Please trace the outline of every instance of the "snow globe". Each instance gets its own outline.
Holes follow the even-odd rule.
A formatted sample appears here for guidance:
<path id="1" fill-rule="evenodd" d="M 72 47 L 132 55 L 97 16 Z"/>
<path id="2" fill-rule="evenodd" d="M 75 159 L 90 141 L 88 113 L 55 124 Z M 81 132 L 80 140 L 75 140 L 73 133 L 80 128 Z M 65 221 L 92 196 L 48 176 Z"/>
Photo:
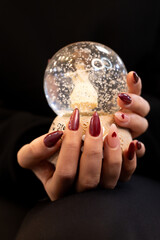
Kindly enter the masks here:
<path id="1" fill-rule="evenodd" d="M 119 106 L 117 104 L 117 97 L 119 93 L 127 91 L 127 86 L 126 79 L 127 71 L 123 62 L 119 56 L 110 48 L 102 44 L 94 42 L 84 41 L 70 44 L 61 49 L 49 60 L 44 77 L 44 87 L 45 95 L 49 105 L 57 115 L 51 126 L 50 131 L 64 130 L 67 122 L 68 122 L 71 114 L 75 108 L 78 108 L 80 112 L 80 119 L 83 129 L 83 135 L 85 135 L 85 131 L 89 124 L 91 116 L 93 115 L 94 111 L 97 111 L 100 117 L 102 127 L 104 136 L 108 133 L 109 126 L 114 122 L 114 113 L 119 110 Z M 118 127 L 118 132 L 123 150 L 128 146 L 131 140 L 131 136 L 128 130 Z"/>

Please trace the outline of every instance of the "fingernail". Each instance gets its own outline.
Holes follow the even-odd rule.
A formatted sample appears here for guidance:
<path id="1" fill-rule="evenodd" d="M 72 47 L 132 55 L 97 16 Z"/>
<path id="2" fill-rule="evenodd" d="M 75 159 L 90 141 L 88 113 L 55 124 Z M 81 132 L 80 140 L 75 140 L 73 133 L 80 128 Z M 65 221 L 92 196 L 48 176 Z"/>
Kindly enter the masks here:
<path id="1" fill-rule="evenodd" d="M 70 118 L 70 120 L 68 126 L 69 130 L 75 130 L 73 131 L 78 130 L 79 126 L 79 111 L 77 107 L 76 110 L 75 108 Z"/>
<path id="2" fill-rule="evenodd" d="M 94 112 L 94 113 L 90 121 L 89 131 L 91 135 L 92 136 L 96 137 L 99 136 L 101 129 L 100 121 L 99 116 L 97 112 Z"/>
<path id="3" fill-rule="evenodd" d="M 133 159 L 135 151 L 135 147 L 134 142 L 131 142 L 128 149 L 127 156 L 128 159 L 131 160 Z"/>
<path id="4" fill-rule="evenodd" d="M 133 75 L 134 83 L 137 83 L 139 79 L 139 77 L 136 72 L 133 72 Z"/>
<path id="5" fill-rule="evenodd" d="M 117 128 L 115 124 L 112 124 L 109 130 L 108 137 L 107 136 L 108 141 L 108 145 L 112 148 L 116 148 L 118 144 L 119 139 L 118 141 L 117 130 Z"/>
<path id="6" fill-rule="evenodd" d="M 51 133 L 50 133 L 44 138 L 44 142 L 45 146 L 49 148 L 54 146 L 62 136 L 63 134 L 63 132 L 61 131 L 56 131 Z"/>
<path id="7" fill-rule="evenodd" d="M 123 122 L 128 122 L 129 120 L 129 116 L 125 114 L 120 112 L 116 112 L 115 115 L 117 119 Z"/>
<path id="8" fill-rule="evenodd" d="M 119 94 L 118 96 L 124 103 L 128 105 L 129 104 L 133 101 L 132 100 L 131 98 L 128 94 L 124 93 Z"/>
<path id="9" fill-rule="evenodd" d="M 140 150 L 142 146 L 141 142 L 137 141 L 136 144 L 137 151 L 138 150 Z"/>

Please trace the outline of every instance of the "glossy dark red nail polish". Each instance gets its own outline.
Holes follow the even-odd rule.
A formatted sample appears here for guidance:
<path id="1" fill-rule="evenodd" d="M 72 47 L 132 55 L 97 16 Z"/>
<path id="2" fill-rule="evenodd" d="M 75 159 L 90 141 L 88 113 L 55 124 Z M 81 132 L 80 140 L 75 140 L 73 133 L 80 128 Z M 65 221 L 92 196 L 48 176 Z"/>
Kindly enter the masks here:
<path id="1" fill-rule="evenodd" d="M 68 123 L 68 128 L 71 130 L 75 130 L 73 131 L 78 130 L 79 126 L 79 111 L 77 107 L 76 110 L 75 108 L 70 118 L 69 125 Z"/>
<path id="2" fill-rule="evenodd" d="M 132 101 L 131 97 L 127 94 L 126 93 L 122 93 L 117 96 L 126 104 L 130 104 Z"/>
<path id="3" fill-rule="evenodd" d="M 128 159 L 131 160 L 133 159 L 135 151 L 135 147 L 134 142 L 131 142 L 128 149 L 127 156 Z"/>
<path id="4" fill-rule="evenodd" d="M 137 140 L 136 145 L 137 150 L 140 150 L 142 146 L 140 142 L 138 141 Z"/>
<path id="5" fill-rule="evenodd" d="M 133 72 L 133 75 L 134 83 L 137 83 L 139 79 L 139 77 L 136 72 Z"/>
<path id="6" fill-rule="evenodd" d="M 117 133 L 115 132 L 113 132 L 112 135 L 112 137 L 117 137 Z"/>
<path id="7" fill-rule="evenodd" d="M 92 136 L 96 137 L 99 136 L 101 129 L 100 121 L 99 116 L 97 112 L 94 112 L 94 113 L 90 121 L 89 131 L 91 135 Z"/>
<path id="8" fill-rule="evenodd" d="M 54 146 L 62 136 L 63 134 L 63 132 L 61 131 L 56 131 L 51 133 L 50 133 L 44 138 L 44 142 L 45 146 L 49 148 Z"/>

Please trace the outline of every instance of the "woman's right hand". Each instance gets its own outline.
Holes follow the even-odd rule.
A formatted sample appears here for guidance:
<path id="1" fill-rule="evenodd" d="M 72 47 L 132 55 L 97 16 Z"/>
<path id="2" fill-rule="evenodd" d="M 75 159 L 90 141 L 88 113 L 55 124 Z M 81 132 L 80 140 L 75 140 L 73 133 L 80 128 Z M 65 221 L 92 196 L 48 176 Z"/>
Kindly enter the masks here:
<path id="1" fill-rule="evenodd" d="M 124 152 L 123 161 L 122 160 L 122 153 L 116 125 L 112 124 L 103 144 L 103 135 L 98 114 L 95 112 L 91 118 L 90 125 L 87 130 L 84 142 L 84 149 L 81 155 L 81 148 L 82 128 L 79 119 L 79 113 L 78 109 L 75 109 L 64 132 L 53 132 L 42 136 L 34 140 L 29 144 L 23 146 L 17 154 L 18 162 L 23 168 L 27 168 L 32 170 L 42 183 L 48 195 L 52 201 L 58 199 L 64 195 L 74 186 L 77 192 L 80 192 L 97 187 L 99 184 L 104 188 L 114 188 L 116 185 L 119 179 L 126 181 L 130 179 L 136 167 L 136 152 L 140 156 L 144 154 L 145 149 L 143 144 L 139 143 L 140 148 L 136 147 L 138 146 L 136 139 L 130 144 L 129 149 Z M 60 150 L 56 167 L 51 163 L 48 160 L 53 154 L 57 152 L 60 147 Z"/>
<path id="2" fill-rule="evenodd" d="M 117 100 L 120 110 L 114 114 L 114 119 L 117 125 L 121 126 L 120 127 L 129 129 L 133 138 L 137 138 L 138 137 L 146 131 L 148 127 L 148 122 L 146 118 L 145 118 L 149 112 L 150 110 L 150 106 L 148 102 L 142 96 L 141 98 L 142 83 L 141 78 L 133 71 L 132 71 L 127 74 L 126 79 L 128 87 L 128 92 L 126 93 L 120 93 Z"/>

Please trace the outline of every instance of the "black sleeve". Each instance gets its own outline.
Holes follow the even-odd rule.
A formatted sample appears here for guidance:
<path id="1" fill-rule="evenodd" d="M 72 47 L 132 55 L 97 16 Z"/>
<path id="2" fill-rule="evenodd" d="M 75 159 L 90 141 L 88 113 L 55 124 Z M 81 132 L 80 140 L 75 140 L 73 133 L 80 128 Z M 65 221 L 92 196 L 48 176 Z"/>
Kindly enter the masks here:
<path id="1" fill-rule="evenodd" d="M 46 195 L 40 182 L 34 175 L 30 170 L 27 170 L 20 167 L 17 162 L 17 152 L 24 144 L 28 143 L 35 138 L 43 134 L 47 133 L 51 123 L 52 119 L 40 116 L 37 116 L 30 113 L 24 112 L 20 112 L 8 110 L 0 109 L 0 162 L 0 194 L 5 194 L 20 200 L 21 199 L 28 201 L 32 201 L 37 200 L 41 198 Z"/>

